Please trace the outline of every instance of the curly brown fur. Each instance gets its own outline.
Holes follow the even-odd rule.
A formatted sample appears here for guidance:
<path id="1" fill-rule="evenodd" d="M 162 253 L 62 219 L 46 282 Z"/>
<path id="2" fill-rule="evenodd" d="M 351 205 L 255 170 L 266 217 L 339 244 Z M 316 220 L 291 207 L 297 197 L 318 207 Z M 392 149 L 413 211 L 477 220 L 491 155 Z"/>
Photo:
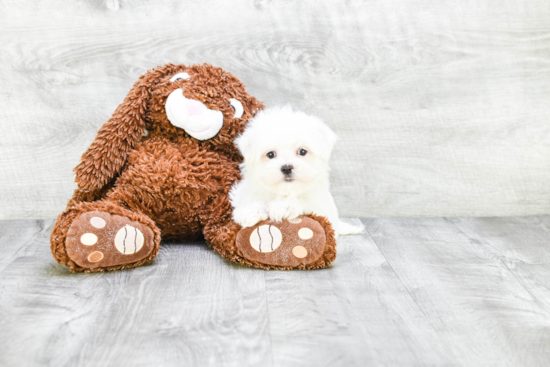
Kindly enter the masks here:
<path id="1" fill-rule="evenodd" d="M 263 268 L 277 268 L 251 262 L 239 255 L 235 246 L 235 235 L 241 228 L 231 220 L 232 209 L 228 196 L 231 186 L 241 178 L 238 166 L 243 160 L 234 143 L 235 138 L 244 131 L 247 123 L 264 105 L 247 93 L 243 84 L 235 77 L 222 69 L 206 64 L 189 66 L 168 64 L 154 69 L 139 78 L 123 102 L 103 126 L 75 169 L 77 188 L 65 211 L 60 215 L 52 231 L 51 240 L 52 254 L 58 263 L 67 265 L 70 270 L 92 272 L 135 267 L 153 259 L 157 253 L 161 238 L 166 239 L 189 239 L 204 236 L 211 246 L 225 258 L 245 265 Z M 66 249 L 66 237 L 72 223 L 81 214 L 90 211 L 102 211 L 130 218 L 151 228 L 154 233 L 155 250 L 144 259 L 134 263 L 94 269 L 82 268 L 69 258 Z M 202 102 L 209 109 L 223 112 L 223 127 L 215 136 L 207 140 L 198 140 L 190 136 L 186 131 L 171 124 L 165 112 L 165 105 L 168 95 L 180 88 L 184 97 Z M 329 266 L 335 255 L 333 230 L 325 218 L 315 217 L 327 231 L 327 244 L 325 254 L 318 261 L 302 268 L 313 269 Z M 243 103 L 244 113 L 241 118 L 234 118 L 234 111 L 229 101 L 232 97 Z M 188 73 L 191 79 L 170 81 L 172 76 L 182 72 Z"/>
<path id="2" fill-rule="evenodd" d="M 263 108 L 263 104 L 246 93 L 244 85 L 236 77 L 220 68 L 208 64 L 188 66 L 168 64 L 154 69 L 139 78 L 123 102 L 115 111 L 113 115 L 100 129 L 94 141 L 82 157 L 81 162 L 75 169 L 76 181 L 80 190 L 99 190 L 106 185 L 121 172 L 129 154 L 140 142 L 145 128 L 150 135 L 162 137 L 169 141 L 176 137 L 183 137 L 190 143 L 209 150 L 218 151 L 232 159 L 243 160 L 233 142 L 238 135 L 243 132 L 247 121 L 258 111 Z M 209 108 L 221 111 L 224 115 L 224 126 L 215 137 L 206 141 L 199 141 L 191 137 L 183 130 L 172 125 L 167 118 L 164 107 L 168 95 L 177 88 L 182 88 L 185 96 L 205 103 Z M 232 119 L 233 111 L 229 104 L 229 98 L 239 99 L 243 104 L 245 112 L 241 119 Z M 170 76 L 180 72 L 186 72 L 192 77 L 188 80 L 170 82 Z"/>
<path id="3" fill-rule="evenodd" d="M 168 64 L 156 68 L 141 76 L 112 116 L 100 129 L 94 141 L 83 155 L 80 164 L 75 168 L 76 180 L 78 187 L 68 205 L 67 209 L 58 219 L 51 236 L 52 253 L 57 261 L 68 266 L 71 271 L 100 271 L 137 266 L 154 258 L 157 250 L 141 262 L 106 268 L 84 269 L 75 264 L 66 254 L 65 239 L 72 222 L 83 212 L 97 210 L 122 215 L 148 225 L 155 231 L 155 242 L 160 243 L 160 230 L 164 239 L 188 239 L 202 236 L 202 227 L 211 221 L 218 222 L 226 221 L 230 217 L 231 207 L 227 198 L 229 189 L 240 176 L 238 164 L 243 160 L 233 142 L 244 129 L 247 122 L 258 111 L 263 108 L 263 104 L 247 93 L 243 84 L 235 77 L 222 69 L 206 64 L 189 66 Z M 223 112 L 223 126 L 216 136 L 203 142 L 193 138 L 183 130 L 172 125 L 166 115 L 164 106 L 169 93 L 181 88 L 185 97 L 203 102 L 210 109 Z M 243 105 L 244 113 L 241 118 L 234 118 L 234 111 L 229 102 L 230 98 L 238 99 Z M 173 75 L 182 72 L 188 73 L 191 79 L 170 81 Z"/>

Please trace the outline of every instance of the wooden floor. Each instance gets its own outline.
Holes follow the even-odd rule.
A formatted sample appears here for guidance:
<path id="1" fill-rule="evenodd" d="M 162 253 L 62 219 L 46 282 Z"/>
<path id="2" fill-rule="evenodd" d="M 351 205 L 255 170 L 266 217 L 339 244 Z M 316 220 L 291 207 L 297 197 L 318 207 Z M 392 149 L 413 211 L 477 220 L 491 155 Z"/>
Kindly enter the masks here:
<path id="1" fill-rule="evenodd" d="M 49 251 L 48 239 L 53 221 L 0 221 L 0 366 L 369 366 L 549 366 L 550 359 L 550 217 L 521 218 L 482 218 L 362 219 L 368 230 L 364 235 L 341 238 L 338 246 L 339 256 L 332 268 L 320 271 L 267 271 L 244 268 L 225 262 L 202 243 L 164 245 L 154 263 L 132 270 L 101 274 L 72 274 L 54 262 Z"/>

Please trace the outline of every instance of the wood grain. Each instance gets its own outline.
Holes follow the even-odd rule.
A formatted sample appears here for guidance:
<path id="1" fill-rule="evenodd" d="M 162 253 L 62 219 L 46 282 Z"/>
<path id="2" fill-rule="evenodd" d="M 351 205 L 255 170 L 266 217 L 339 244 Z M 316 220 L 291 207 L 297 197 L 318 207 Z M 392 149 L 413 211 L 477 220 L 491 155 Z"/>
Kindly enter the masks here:
<path id="1" fill-rule="evenodd" d="M 266 272 L 266 287 L 271 335 L 274 354 L 274 366 L 384 366 L 431 365 L 436 366 L 453 365 L 454 361 L 447 346 L 441 339 L 437 331 L 409 293 L 398 276 L 369 236 L 342 237 L 338 246 L 338 258 L 332 268 L 315 272 Z"/>
<path id="2" fill-rule="evenodd" d="M 408 291 L 450 351 L 458 365 L 473 366 L 483 365 L 544 366 L 550 355 L 550 339 L 548 294 L 533 294 L 535 286 L 523 280 L 536 274 L 529 269 L 521 276 L 496 254 L 501 251 L 506 251 L 506 246 L 513 246 L 518 251 L 510 257 L 536 257 L 537 242 L 550 236 L 537 222 L 538 218 L 521 218 L 450 220 L 439 218 L 411 219 L 395 219 L 368 220 L 364 222 L 370 235 L 401 280 Z M 488 232 L 501 239 L 500 244 L 482 235 Z M 521 237 L 526 246 L 514 246 L 514 241 Z M 549 268 L 546 261 L 544 268 Z"/>
<path id="3" fill-rule="evenodd" d="M 550 88 L 550 4 L 546 0 L 422 1 L 299 1 L 269 0 L 217 2 L 212 0 L 198 2 L 166 0 L 158 2 L 108 0 L 28 2 L 0 1 L 0 122 L 0 218 L 53 218 L 63 209 L 74 188 L 72 170 L 98 130 L 122 100 L 134 81 L 147 69 L 168 62 L 192 64 L 206 62 L 222 66 L 242 79 L 253 94 L 270 105 L 289 103 L 325 119 L 340 137 L 332 159 L 332 188 L 343 216 L 481 216 L 526 215 L 549 213 L 550 204 L 550 127 L 548 123 Z"/>
<path id="4" fill-rule="evenodd" d="M 317 271 L 262 271 L 238 266 L 225 262 L 202 242 L 165 244 L 152 264 L 130 270 L 99 274 L 74 274 L 54 263 L 49 250 L 48 239 L 53 220 L 0 221 L 0 366 L 49 366 L 242 366 L 546 366 L 550 357 L 550 283 L 548 243 L 550 236 L 550 217 L 524 218 L 422 218 L 363 219 L 368 231 L 362 235 L 340 238 L 337 259 L 331 268 Z"/>
<path id="5" fill-rule="evenodd" d="M 94 275 L 72 274 L 54 262 L 49 251 L 48 240 L 52 222 L 26 221 L 29 233 L 42 229 L 31 241 L 27 241 L 0 273 L 0 365 L 51 366 L 95 366 L 99 365 L 168 366 L 232 366 L 257 365 L 271 354 L 264 280 L 263 273 L 246 268 L 238 268 L 226 263 L 202 243 L 164 245 L 154 263 L 134 270 Z M 8 234 L 3 236 L 2 257 L 20 247 L 24 237 L 18 238 L 12 235 L 17 230 L 7 229 Z"/>

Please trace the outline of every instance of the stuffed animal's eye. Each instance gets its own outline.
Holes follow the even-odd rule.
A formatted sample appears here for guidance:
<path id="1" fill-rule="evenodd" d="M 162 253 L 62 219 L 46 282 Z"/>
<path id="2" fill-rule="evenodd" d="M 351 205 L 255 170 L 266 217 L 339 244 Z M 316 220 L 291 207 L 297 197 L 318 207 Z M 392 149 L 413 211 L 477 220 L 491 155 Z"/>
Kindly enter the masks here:
<path id="1" fill-rule="evenodd" d="M 307 150 L 303 149 L 299 149 L 298 152 L 299 155 L 301 156 L 305 156 L 307 154 Z"/>
<path id="2" fill-rule="evenodd" d="M 242 103 L 236 99 L 231 98 L 230 101 L 230 108 L 231 106 L 234 110 L 235 111 L 234 118 L 241 118 L 244 112 L 244 109 Z"/>
<path id="3" fill-rule="evenodd" d="M 266 156 L 270 159 L 272 159 L 276 157 L 276 153 L 273 151 L 271 151 L 267 153 Z"/>
<path id="4" fill-rule="evenodd" d="M 189 79 L 190 79 L 190 77 L 188 73 L 182 72 L 184 73 L 179 73 L 173 76 L 170 80 L 171 82 L 184 80 Z"/>

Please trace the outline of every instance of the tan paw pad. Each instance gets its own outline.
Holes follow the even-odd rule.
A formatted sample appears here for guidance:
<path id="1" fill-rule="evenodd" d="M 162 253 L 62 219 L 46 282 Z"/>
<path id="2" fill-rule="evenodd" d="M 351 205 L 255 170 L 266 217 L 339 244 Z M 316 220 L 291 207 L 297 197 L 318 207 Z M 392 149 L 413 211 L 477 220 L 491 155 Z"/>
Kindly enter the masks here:
<path id="1" fill-rule="evenodd" d="M 144 243 L 144 236 L 140 230 L 130 225 L 126 225 L 118 231 L 115 237 L 114 242 L 115 246 L 119 252 L 126 255 L 130 254 L 134 254 L 138 252 L 142 247 Z"/>
<path id="2" fill-rule="evenodd" d="M 292 250 L 293 255 L 298 258 L 305 258 L 308 254 L 308 252 L 306 248 L 302 246 L 295 246 Z"/>
<path id="3" fill-rule="evenodd" d="M 278 248 L 282 241 L 282 235 L 280 230 L 276 227 L 272 225 L 263 225 L 255 229 L 250 236 L 250 244 L 256 251 L 261 252 L 271 252 Z"/>
<path id="4" fill-rule="evenodd" d="M 99 217 L 92 217 L 90 220 L 90 224 L 94 227 L 100 229 L 105 227 L 106 223 L 104 219 Z"/>
<path id="5" fill-rule="evenodd" d="M 305 228 L 301 228 L 298 232 L 298 235 L 301 239 L 306 240 L 307 240 L 313 237 L 313 232 L 311 229 L 304 227 Z"/>
<path id="6" fill-rule="evenodd" d="M 67 256 L 78 265 L 85 268 L 97 268 L 131 264 L 141 260 L 150 255 L 154 248 L 154 234 L 152 229 L 142 223 L 134 221 L 127 217 L 98 211 L 90 211 L 82 214 L 74 220 L 67 234 L 66 243 Z"/>
<path id="7" fill-rule="evenodd" d="M 268 220 L 251 227 L 243 228 L 237 235 L 236 245 L 244 257 L 254 262 L 270 265 L 296 267 L 300 265 L 311 264 L 321 257 L 324 251 L 326 242 L 326 235 L 320 223 L 307 216 L 279 222 Z"/>
<path id="8" fill-rule="evenodd" d="M 103 259 L 104 255 L 103 253 L 99 251 L 97 251 L 90 253 L 88 256 L 88 261 L 95 263 L 100 261 Z"/>
<path id="9" fill-rule="evenodd" d="M 98 240 L 98 238 L 95 234 L 91 233 L 84 233 L 80 238 L 80 242 L 84 245 L 88 246 L 92 246 L 96 244 Z"/>

